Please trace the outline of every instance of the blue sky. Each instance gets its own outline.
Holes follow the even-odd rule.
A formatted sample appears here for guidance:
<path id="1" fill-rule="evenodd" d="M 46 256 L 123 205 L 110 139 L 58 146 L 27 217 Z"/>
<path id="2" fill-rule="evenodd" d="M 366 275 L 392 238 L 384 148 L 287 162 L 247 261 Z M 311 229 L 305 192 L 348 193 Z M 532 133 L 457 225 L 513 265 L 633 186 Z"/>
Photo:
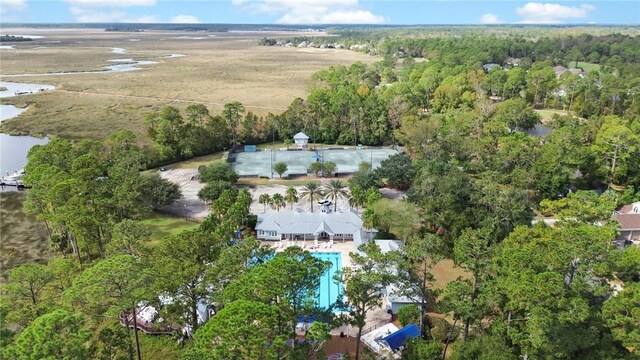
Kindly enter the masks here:
<path id="1" fill-rule="evenodd" d="M 571 1 L 491 1 L 417 0 L 411 1 L 373 0 L 201 0 L 197 1 L 155 0 L 0 0 L 0 22 L 38 22 L 42 23 L 105 22 L 215 23 L 282 24 L 364 23 L 391 24 L 499 24 L 522 23 L 567 24 L 640 24 L 640 1 L 613 1 L 609 0 Z"/>

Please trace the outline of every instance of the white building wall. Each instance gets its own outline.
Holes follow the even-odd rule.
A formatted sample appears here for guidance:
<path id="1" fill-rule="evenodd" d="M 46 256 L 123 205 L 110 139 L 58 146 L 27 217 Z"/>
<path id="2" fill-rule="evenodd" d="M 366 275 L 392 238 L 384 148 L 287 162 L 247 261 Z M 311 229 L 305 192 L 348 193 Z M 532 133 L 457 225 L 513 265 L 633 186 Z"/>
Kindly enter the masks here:
<path id="1" fill-rule="evenodd" d="M 257 238 L 263 240 L 280 240 L 281 236 L 277 231 L 273 230 L 258 230 L 257 233 Z"/>

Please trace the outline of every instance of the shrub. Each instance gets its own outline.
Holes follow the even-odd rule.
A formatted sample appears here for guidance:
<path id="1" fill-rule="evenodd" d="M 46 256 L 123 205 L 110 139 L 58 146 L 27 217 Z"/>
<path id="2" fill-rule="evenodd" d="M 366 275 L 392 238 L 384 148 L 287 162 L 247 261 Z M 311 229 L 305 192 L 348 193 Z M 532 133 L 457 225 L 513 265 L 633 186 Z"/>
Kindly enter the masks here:
<path id="1" fill-rule="evenodd" d="M 451 329 L 452 331 L 452 325 L 443 318 L 433 317 L 429 317 L 430 322 L 431 326 L 431 334 L 434 339 L 444 343 L 451 334 L 451 337 L 448 342 L 452 342 L 457 336 L 457 331 L 454 330 L 452 335 Z"/>
<path id="2" fill-rule="evenodd" d="M 400 308 L 397 313 L 398 319 L 402 326 L 405 326 L 409 324 L 420 324 L 420 319 L 421 311 L 417 306 L 413 305 L 405 305 Z"/>

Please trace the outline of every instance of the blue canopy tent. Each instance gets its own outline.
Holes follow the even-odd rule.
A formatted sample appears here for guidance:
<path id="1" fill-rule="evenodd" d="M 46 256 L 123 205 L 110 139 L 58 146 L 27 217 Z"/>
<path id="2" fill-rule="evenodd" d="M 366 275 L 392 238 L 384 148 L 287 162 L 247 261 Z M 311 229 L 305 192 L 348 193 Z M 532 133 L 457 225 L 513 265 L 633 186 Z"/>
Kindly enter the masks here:
<path id="1" fill-rule="evenodd" d="M 386 341 L 391 349 L 395 351 L 405 344 L 409 339 L 420 336 L 420 330 L 418 326 L 414 324 L 411 324 L 383 338 L 382 340 Z"/>

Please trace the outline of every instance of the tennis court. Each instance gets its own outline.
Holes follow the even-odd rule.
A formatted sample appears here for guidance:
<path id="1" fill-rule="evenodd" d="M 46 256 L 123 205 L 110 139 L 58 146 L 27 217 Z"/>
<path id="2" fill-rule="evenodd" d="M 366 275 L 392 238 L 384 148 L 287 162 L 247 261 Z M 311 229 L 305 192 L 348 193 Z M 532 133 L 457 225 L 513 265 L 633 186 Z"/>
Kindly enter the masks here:
<path id="1" fill-rule="evenodd" d="M 287 164 L 289 170 L 282 176 L 299 175 L 306 175 L 311 163 L 317 161 L 330 161 L 336 163 L 337 167 L 336 172 L 341 174 L 356 172 L 360 163 L 365 162 L 372 164 L 373 169 L 379 167 L 381 162 L 392 155 L 398 153 L 396 150 L 388 148 L 375 148 L 371 149 L 328 149 L 324 150 L 320 149 L 317 153 L 310 150 L 295 150 L 287 151 L 285 150 L 249 152 L 243 152 L 236 154 L 236 158 L 232 165 L 234 169 L 239 176 L 250 176 L 271 177 L 271 165 L 279 162 L 283 162 Z M 275 177 L 279 176 L 274 173 Z"/>

